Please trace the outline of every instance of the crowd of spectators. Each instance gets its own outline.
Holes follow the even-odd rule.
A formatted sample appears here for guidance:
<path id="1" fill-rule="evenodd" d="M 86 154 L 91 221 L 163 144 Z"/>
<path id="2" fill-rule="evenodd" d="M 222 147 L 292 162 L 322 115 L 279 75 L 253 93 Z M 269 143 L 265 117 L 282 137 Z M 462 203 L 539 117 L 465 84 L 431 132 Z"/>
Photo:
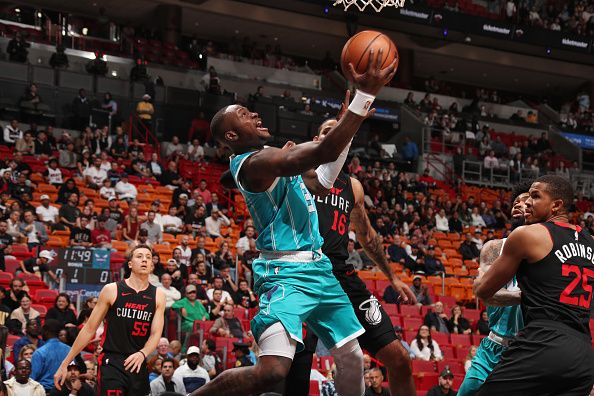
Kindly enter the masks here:
<path id="1" fill-rule="evenodd" d="M 559 125 L 563 130 L 570 131 L 579 131 L 589 133 L 594 132 L 594 113 L 593 113 L 590 101 L 590 96 L 586 91 L 581 91 L 576 95 L 575 99 L 563 105 L 560 112 L 560 120 Z"/>

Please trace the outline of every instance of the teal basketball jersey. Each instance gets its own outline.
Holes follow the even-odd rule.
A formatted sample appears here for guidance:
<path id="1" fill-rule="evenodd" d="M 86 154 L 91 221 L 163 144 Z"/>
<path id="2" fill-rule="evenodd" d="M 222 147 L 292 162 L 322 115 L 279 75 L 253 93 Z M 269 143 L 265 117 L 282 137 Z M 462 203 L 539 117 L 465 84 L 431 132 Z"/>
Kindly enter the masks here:
<path id="1" fill-rule="evenodd" d="M 238 178 L 242 163 L 256 151 L 233 156 L 230 160 L 230 170 L 235 181 L 246 202 L 247 207 L 252 217 L 258 233 L 256 245 L 259 250 L 270 251 L 315 251 L 320 250 L 323 244 L 323 239 L 319 231 L 318 218 L 315 203 L 301 176 L 281 177 L 277 178 L 267 191 L 256 193 L 250 192 L 243 188 Z"/>
<path id="2" fill-rule="evenodd" d="M 524 327 L 524 323 L 520 305 L 503 307 L 487 306 L 487 311 L 489 322 L 489 326 L 491 330 L 498 335 L 504 337 L 514 337 L 520 329 Z M 518 291 L 519 287 L 515 275 L 514 278 L 502 288 L 509 291 Z M 502 251 L 505 240 L 504 238 L 501 249 Z"/>

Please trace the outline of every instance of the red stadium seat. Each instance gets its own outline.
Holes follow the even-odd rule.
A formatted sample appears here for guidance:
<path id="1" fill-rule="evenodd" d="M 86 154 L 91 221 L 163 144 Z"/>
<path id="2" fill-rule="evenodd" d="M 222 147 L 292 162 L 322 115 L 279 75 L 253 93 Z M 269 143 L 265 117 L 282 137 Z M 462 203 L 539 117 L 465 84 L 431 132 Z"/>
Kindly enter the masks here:
<path id="1" fill-rule="evenodd" d="M 440 346 L 440 348 L 442 352 L 444 359 L 456 359 L 456 354 L 453 346 L 449 345 Z"/>
<path id="2" fill-rule="evenodd" d="M 398 315 L 398 306 L 395 304 L 385 303 L 383 304 L 382 305 L 383 309 L 385 310 L 388 315 L 393 316 Z"/>
<path id="3" fill-rule="evenodd" d="M 472 345 L 471 338 L 472 337 L 468 334 L 450 334 L 451 343 L 452 345 L 461 346 L 468 346 Z"/>
<path id="4" fill-rule="evenodd" d="M 472 344 L 477 346 L 481 344 L 482 339 L 486 337 L 485 335 L 481 335 L 473 334 L 472 337 Z"/>
<path id="5" fill-rule="evenodd" d="M 15 273 L 19 268 L 20 270 L 20 260 L 16 259 L 9 258 L 5 258 L 5 266 L 6 272 Z"/>
<path id="6" fill-rule="evenodd" d="M 8 344 L 6 345 L 11 347 L 22 337 L 15 335 L 10 335 L 10 333 L 7 337 L 6 344 Z"/>
<path id="7" fill-rule="evenodd" d="M 420 317 L 420 314 L 419 307 L 415 305 L 401 305 L 399 306 L 400 310 L 400 314 L 405 317 Z"/>
<path id="8" fill-rule="evenodd" d="M 415 382 L 417 393 L 418 395 L 420 391 L 422 395 L 425 396 L 428 390 L 438 384 L 439 373 L 424 373 L 421 375 L 415 375 Z"/>
<path id="9" fill-rule="evenodd" d="M 46 305 L 38 304 L 31 304 L 31 308 L 35 309 L 36 310 L 40 313 L 41 318 L 44 319 L 47 313 L 48 309 Z"/>
<path id="10" fill-rule="evenodd" d="M 440 347 L 443 345 L 443 346 L 448 345 L 450 345 L 450 335 L 446 333 L 441 333 L 436 331 L 432 331 L 431 334 L 432 339 L 437 342 Z"/>
<path id="11" fill-rule="evenodd" d="M 434 362 L 421 360 L 416 359 L 412 361 L 412 366 L 413 372 L 414 374 L 423 372 L 424 373 L 434 373 L 435 371 L 435 366 Z"/>
<path id="12" fill-rule="evenodd" d="M 327 372 L 331 370 L 334 363 L 334 358 L 331 356 L 323 356 L 321 357 L 320 358 L 320 370 L 324 372 Z"/>
<path id="13" fill-rule="evenodd" d="M 461 361 L 457 360 L 451 360 L 448 359 L 437 362 L 437 372 L 440 373 L 447 367 L 445 366 L 449 367 L 453 374 L 463 375 L 465 374 L 464 365 Z"/>
<path id="14" fill-rule="evenodd" d="M 416 332 L 423 323 L 423 319 L 419 317 L 415 318 L 410 317 L 408 318 L 403 318 L 403 327 L 405 330 L 414 331 Z"/>
<path id="15" fill-rule="evenodd" d="M 45 302 L 49 302 L 54 303 L 58 295 L 58 290 L 40 289 L 36 290 L 36 291 L 34 295 L 34 301 L 37 303 Z"/>

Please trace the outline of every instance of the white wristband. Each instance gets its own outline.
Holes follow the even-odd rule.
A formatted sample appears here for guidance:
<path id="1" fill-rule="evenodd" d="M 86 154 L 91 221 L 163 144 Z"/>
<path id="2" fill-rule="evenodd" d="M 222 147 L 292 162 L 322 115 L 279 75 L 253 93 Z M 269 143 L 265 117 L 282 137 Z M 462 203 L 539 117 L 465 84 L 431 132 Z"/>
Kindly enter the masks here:
<path id="1" fill-rule="evenodd" d="M 371 107 L 372 104 L 375 99 L 375 96 L 369 94 L 356 89 L 356 93 L 348 108 L 348 110 L 358 115 L 362 116 L 366 116 Z"/>
<path id="2" fill-rule="evenodd" d="M 347 157 L 351 145 L 351 141 L 343 150 L 339 156 L 336 161 L 320 165 L 315 171 L 318 177 L 318 180 L 322 186 L 328 189 L 331 189 L 339 174 L 343 167 Z"/>

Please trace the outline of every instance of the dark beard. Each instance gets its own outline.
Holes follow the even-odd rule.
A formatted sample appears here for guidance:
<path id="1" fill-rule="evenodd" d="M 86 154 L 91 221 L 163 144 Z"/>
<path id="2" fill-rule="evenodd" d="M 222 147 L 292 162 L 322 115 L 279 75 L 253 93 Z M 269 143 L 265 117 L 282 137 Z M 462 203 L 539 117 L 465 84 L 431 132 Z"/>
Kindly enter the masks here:
<path id="1" fill-rule="evenodd" d="M 523 216 L 519 218 L 512 218 L 512 219 L 511 223 L 512 227 L 511 229 L 513 230 L 525 224 L 525 219 Z"/>

